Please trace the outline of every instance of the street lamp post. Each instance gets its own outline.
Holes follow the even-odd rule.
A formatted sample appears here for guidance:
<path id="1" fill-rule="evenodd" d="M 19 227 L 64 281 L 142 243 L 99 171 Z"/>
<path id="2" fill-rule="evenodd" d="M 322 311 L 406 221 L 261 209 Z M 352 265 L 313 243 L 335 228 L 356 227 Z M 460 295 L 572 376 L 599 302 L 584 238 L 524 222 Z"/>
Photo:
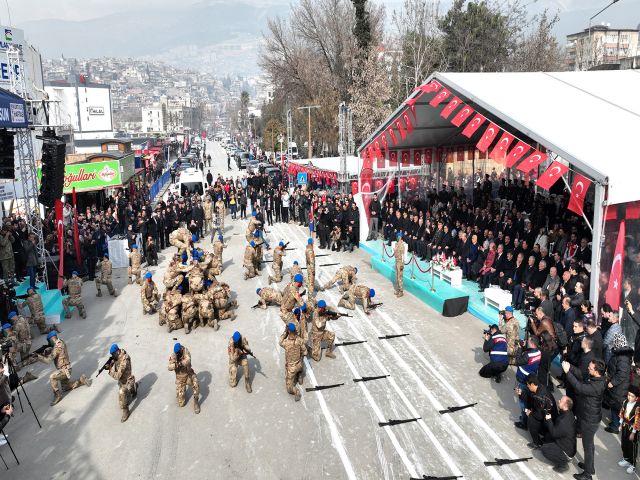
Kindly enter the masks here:
<path id="1" fill-rule="evenodd" d="M 302 110 L 306 109 L 308 112 L 308 158 L 311 159 L 312 157 L 312 153 L 311 132 L 311 126 L 310 113 L 311 109 L 316 109 L 321 107 L 316 105 L 314 106 L 308 106 L 298 107 L 298 110 Z"/>
<path id="2" fill-rule="evenodd" d="M 590 65 L 592 57 L 592 53 L 591 32 L 592 22 L 594 18 L 595 18 L 611 6 L 620 0 L 612 0 L 611 2 L 595 14 L 589 19 L 588 38 L 588 49 L 587 70 L 593 65 Z"/>

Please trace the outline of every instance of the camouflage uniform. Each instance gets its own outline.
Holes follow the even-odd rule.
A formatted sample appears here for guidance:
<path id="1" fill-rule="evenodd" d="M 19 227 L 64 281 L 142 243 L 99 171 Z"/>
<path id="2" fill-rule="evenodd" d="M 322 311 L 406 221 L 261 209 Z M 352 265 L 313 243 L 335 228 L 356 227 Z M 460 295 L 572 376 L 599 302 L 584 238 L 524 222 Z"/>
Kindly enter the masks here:
<path id="1" fill-rule="evenodd" d="M 212 215 L 213 207 L 213 203 L 210 197 L 208 195 L 203 203 L 204 217 L 205 221 L 204 228 L 204 233 L 208 232 L 211 228 Z"/>
<path id="2" fill-rule="evenodd" d="M 31 318 L 32 322 L 38 327 L 40 334 L 45 334 L 56 329 L 52 326 L 46 325 L 45 320 L 44 308 L 40 294 L 34 291 L 33 290 L 25 300 L 31 314 Z"/>
<path id="3" fill-rule="evenodd" d="M 227 319 L 231 320 L 235 320 L 235 315 L 229 311 L 230 304 L 229 303 L 229 293 L 224 284 L 220 284 L 212 288 L 211 293 L 211 297 L 216 311 L 216 315 L 219 321 Z"/>
<path id="4" fill-rule="evenodd" d="M 63 391 L 70 391 L 82 385 L 91 386 L 91 381 L 87 379 L 85 375 L 81 375 L 79 379 L 75 381 L 71 381 L 71 366 L 67 350 L 66 345 L 61 339 L 55 337 L 54 344 L 51 354 L 48 356 L 39 356 L 40 360 L 46 363 L 54 362 L 56 369 L 49 377 L 50 384 L 53 390 L 54 396 L 54 400 L 52 406 L 61 400 L 60 385 Z"/>
<path id="5" fill-rule="evenodd" d="M 507 342 L 507 353 L 509 357 L 509 362 L 511 365 L 515 364 L 515 357 L 518 347 L 520 339 L 520 325 L 517 319 L 513 316 L 505 322 L 504 316 L 502 315 L 499 326 L 501 331 L 504 332 Z"/>
<path id="6" fill-rule="evenodd" d="M 132 249 L 129 255 L 130 262 L 130 266 L 128 268 L 128 284 L 131 284 L 133 280 L 133 277 L 137 277 L 135 281 L 140 285 L 142 281 L 141 266 L 141 255 L 137 249 Z"/>
<path id="7" fill-rule="evenodd" d="M 347 265 L 340 268 L 337 271 L 331 280 L 330 280 L 323 286 L 323 290 L 331 288 L 336 282 L 341 281 L 341 291 L 345 291 L 349 289 L 351 285 L 356 279 L 356 275 L 355 268 Z"/>
<path id="8" fill-rule="evenodd" d="M 365 313 L 369 312 L 370 299 L 369 297 L 370 289 L 365 285 L 353 285 L 344 294 L 339 302 L 338 306 L 346 308 L 354 311 L 357 299 L 361 299 Z"/>
<path id="9" fill-rule="evenodd" d="M 186 268 L 178 264 L 176 260 L 172 259 L 165 273 L 163 280 L 164 285 L 168 290 L 176 288 L 181 285 L 184 279 L 184 275 L 182 273 L 183 270 L 186 271 Z"/>
<path id="10" fill-rule="evenodd" d="M 248 223 L 248 225 L 245 234 L 246 241 L 249 242 L 254 239 L 254 232 L 256 229 L 260 229 L 262 226 L 262 222 L 259 221 L 254 218 L 256 217 L 251 217 Z"/>
<path id="11" fill-rule="evenodd" d="M 232 387 L 236 387 L 238 383 L 237 370 L 239 366 L 242 366 L 245 382 L 245 387 L 248 392 L 251 393 L 250 375 L 247 354 L 241 350 L 250 351 L 248 342 L 246 337 L 242 336 L 240 342 L 242 343 L 237 348 L 232 337 L 229 341 L 228 345 L 229 367 L 229 385 Z"/>
<path id="12" fill-rule="evenodd" d="M 64 281 L 63 288 L 67 287 L 69 296 L 62 300 L 65 314 L 65 318 L 71 318 L 72 314 L 69 306 L 77 307 L 79 314 L 82 319 L 86 318 L 86 313 L 84 305 L 82 301 L 82 280 L 76 276 L 72 276 L 72 278 Z"/>
<path id="13" fill-rule="evenodd" d="M 192 367 L 190 352 L 186 347 L 182 346 L 182 351 L 179 357 L 175 353 L 171 353 L 168 368 L 169 371 L 175 371 L 176 377 L 176 394 L 178 406 L 182 408 L 185 404 L 185 396 L 187 385 L 191 386 L 193 390 L 194 408 L 195 414 L 200 412 L 198 400 L 200 391 L 197 377 Z"/>
<path id="14" fill-rule="evenodd" d="M 15 333 L 17 340 L 17 350 L 20 354 L 21 358 L 21 363 L 25 361 L 29 355 L 31 348 L 32 340 L 29 322 L 21 315 L 19 315 L 15 318 L 13 330 Z"/>
<path id="15" fill-rule="evenodd" d="M 118 358 L 111 366 L 109 370 L 109 375 L 118 382 L 119 388 L 118 395 L 119 405 L 123 413 L 121 421 L 125 421 L 129 415 L 129 405 L 132 400 L 137 394 L 137 386 L 135 378 L 132 374 L 131 359 L 125 350 L 120 349 L 118 353 Z"/>
<path id="16" fill-rule="evenodd" d="M 194 296 L 198 304 L 198 310 L 200 323 L 201 327 L 206 325 L 213 328 L 218 331 L 219 327 L 215 314 L 211 291 L 207 290 Z"/>
<path id="17" fill-rule="evenodd" d="M 196 300 L 191 292 L 182 295 L 182 320 L 186 334 L 190 333 L 190 332 L 196 321 L 198 312 L 198 308 Z"/>
<path id="18" fill-rule="evenodd" d="M 335 358 L 335 354 L 333 352 L 333 344 L 335 340 L 335 333 L 326 329 L 326 322 L 331 319 L 325 312 L 316 311 L 312 322 L 311 338 L 312 344 L 312 358 L 316 361 L 320 361 L 321 357 L 321 342 L 323 341 L 327 342 L 327 349 L 326 356 L 330 358 Z M 324 309 L 326 311 L 336 313 L 335 309 L 328 307 Z"/>
<path id="19" fill-rule="evenodd" d="M 395 259 L 396 279 L 396 287 L 395 294 L 399 297 L 403 296 L 403 289 L 404 285 L 403 278 L 404 264 L 405 242 L 400 238 L 396 243 L 393 254 Z"/>
<path id="20" fill-rule="evenodd" d="M 274 249 L 272 266 L 273 272 L 273 276 L 269 276 L 269 283 L 278 283 L 282 281 L 282 270 L 283 262 L 282 258 L 286 255 L 285 246 L 279 246 Z"/>
<path id="21" fill-rule="evenodd" d="M 197 293 L 201 292 L 204 287 L 204 272 L 201 267 L 198 261 L 194 261 L 192 266 L 191 266 L 188 274 L 189 288 L 190 292 Z"/>
<path id="22" fill-rule="evenodd" d="M 215 204 L 215 209 L 217 214 L 218 214 L 220 221 L 220 227 L 223 232 L 224 232 L 224 222 L 226 214 L 225 208 L 225 204 L 220 198 Z"/>
<path id="23" fill-rule="evenodd" d="M 207 279 L 214 281 L 215 277 L 221 275 L 222 271 L 222 264 L 220 258 L 212 255 L 210 265 L 207 271 Z"/>
<path id="24" fill-rule="evenodd" d="M 261 271 L 263 266 L 262 262 L 263 258 L 263 253 L 262 246 L 264 242 L 260 240 L 256 239 L 255 242 L 256 245 L 255 248 L 254 264 L 256 271 Z"/>
<path id="25" fill-rule="evenodd" d="M 97 296 L 100 297 L 102 296 L 101 288 L 101 284 L 106 285 L 109 292 L 111 296 L 116 296 L 116 293 L 112 283 L 112 263 L 108 258 L 100 261 L 98 263 L 100 270 L 100 274 L 96 276 L 95 281 L 96 286 L 97 290 Z"/>
<path id="26" fill-rule="evenodd" d="M 299 274 L 303 275 L 303 271 L 299 264 L 292 264 L 291 268 L 290 269 L 290 278 L 292 282 L 295 276 L 295 275 Z"/>
<path id="27" fill-rule="evenodd" d="M 295 283 L 292 282 L 285 287 L 282 294 L 282 299 L 280 313 L 281 318 L 285 324 L 296 321 L 292 311 L 296 306 L 301 306 L 304 302 Z"/>
<path id="28" fill-rule="evenodd" d="M 182 294 L 177 290 L 171 290 L 166 293 L 165 303 L 166 317 L 169 333 L 173 330 L 177 330 L 184 327 L 184 325 L 181 314 Z"/>
<path id="29" fill-rule="evenodd" d="M 245 280 L 250 278 L 254 278 L 257 274 L 255 266 L 255 257 L 256 255 L 255 248 L 250 245 L 248 245 L 245 250 L 243 261 L 243 265 L 246 269 L 244 277 Z"/>
<path id="30" fill-rule="evenodd" d="M 294 395 L 297 401 L 300 399 L 301 395 L 297 385 L 303 366 L 303 358 L 307 353 L 306 343 L 298 336 L 289 337 L 287 329 L 279 338 L 279 344 L 285 351 L 285 381 L 288 394 Z"/>
<path id="31" fill-rule="evenodd" d="M 159 293 L 156 285 L 152 279 L 147 279 L 141 288 L 141 297 L 143 308 L 143 313 L 149 313 L 151 314 L 156 312 L 158 308 L 159 300 Z"/>
<path id="32" fill-rule="evenodd" d="M 170 233 L 169 238 L 169 243 L 177 248 L 180 255 L 185 251 L 190 258 L 191 256 L 191 252 L 189 246 L 191 239 L 191 233 L 185 227 L 181 227 Z"/>
<path id="33" fill-rule="evenodd" d="M 313 295 L 315 288 L 315 254 L 313 246 L 308 244 L 305 250 L 305 254 L 307 271 L 306 284 L 307 282 L 307 289 L 310 294 Z"/>
<path id="34" fill-rule="evenodd" d="M 218 239 L 216 239 L 216 240 L 213 244 L 213 255 L 219 259 L 222 264 L 223 261 L 222 256 L 224 249 L 225 246 L 223 242 Z"/>
<path id="35" fill-rule="evenodd" d="M 259 304 L 261 309 L 266 309 L 269 304 L 281 305 L 282 299 L 282 294 L 276 289 L 269 287 L 262 287 L 259 296 Z"/>

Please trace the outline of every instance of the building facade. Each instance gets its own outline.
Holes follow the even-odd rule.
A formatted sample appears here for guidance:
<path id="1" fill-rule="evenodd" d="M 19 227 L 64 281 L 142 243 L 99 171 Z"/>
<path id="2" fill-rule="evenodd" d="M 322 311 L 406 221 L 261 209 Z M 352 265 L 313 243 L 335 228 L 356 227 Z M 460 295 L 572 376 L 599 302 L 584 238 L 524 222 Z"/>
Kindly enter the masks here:
<path id="1" fill-rule="evenodd" d="M 576 71 L 592 69 L 597 66 L 620 64 L 623 59 L 636 56 L 640 54 L 638 49 L 640 32 L 636 29 L 620 29 L 612 28 L 608 25 L 597 25 L 578 33 L 567 35 L 566 57 L 567 69 Z"/>

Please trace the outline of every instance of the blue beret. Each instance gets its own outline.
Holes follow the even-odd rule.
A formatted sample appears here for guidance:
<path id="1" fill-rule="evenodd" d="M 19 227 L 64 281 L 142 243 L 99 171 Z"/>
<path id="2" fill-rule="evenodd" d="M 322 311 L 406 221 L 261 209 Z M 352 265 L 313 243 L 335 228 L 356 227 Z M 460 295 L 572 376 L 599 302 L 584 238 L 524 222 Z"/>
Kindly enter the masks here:
<path id="1" fill-rule="evenodd" d="M 72 271 L 72 275 L 78 276 L 80 274 L 76 271 Z"/>
<path id="2" fill-rule="evenodd" d="M 261 288 L 257 288 L 256 290 L 256 294 L 260 294 L 261 290 L 262 290 Z"/>
<path id="3" fill-rule="evenodd" d="M 145 278 L 150 279 L 152 278 L 152 274 L 151 272 L 147 272 L 145 275 Z"/>
<path id="4" fill-rule="evenodd" d="M 241 338 L 241 334 L 237 331 L 235 331 L 232 336 L 233 340 L 233 341 L 237 343 Z"/>
<path id="5" fill-rule="evenodd" d="M 307 310 L 307 305 L 306 303 L 302 303 L 304 304 L 300 307 L 302 312 L 306 312 Z"/>
<path id="6" fill-rule="evenodd" d="M 309 245 L 313 244 L 313 240 L 312 238 L 308 238 L 307 244 L 308 243 Z"/>
<path id="7" fill-rule="evenodd" d="M 104 255 L 103 253 L 103 257 L 105 258 L 109 258 L 109 255 L 105 253 Z"/>
<path id="8" fill-rule="evenodd" d="M 218 240 L 223 241 L 223 235 L 219 235 L 218 238 Z"/>
<path id="9" fill-rule="evenodd" d="M 295 332 L 296 331 L 296 327 L 294 323 L 290 323 L 287 325 L 287 329 L 291 332 Z"/>
<path id="10" fill-rule="evenodd" d="M 299 264 L 297 260 L 296 259 L 293 263 L 294 265 L 298 265 Z"/>
<path id="11" fill-rule="evenodd" d="M 285 243 L 282 241 L 280 241 L 279 244 L 279 246 L 285 246 Z"/>
<path id="12" fill-rule="evenodd" d="M 296 307 L 293 311 L 293 314 L 297 316 L 301 314 L 301 312 L 300 308 Z"/>
<path id="13" fill-rule="evenodd" d="M 119 350 L 119 348 L 117 344 L 115 343 L 114 342 L 111 346 L 109 351 L 111 355 L 112 355 Z"/>
<path id="14" fill-rule="evenodd" d="M 138 245 L 136 244 L 134 244 L 130 247 L 133 249 L 138 249 Z"/>
<path id="15" fill-rule="evenodd" d="M 48 340 L 54 337 L 57 337 L 57 333 L 56 331 L 52 331 L 50 332 L 49 332 L 47 336 L 47 340 Z"/>
<path id="16" fill-rule="evenodd" d="M 213 283 L 212 281 L 207 279 L 204 283 L 205 287 L 206 288 L 207 288 Z"/>
<path id="17" fill-rule="evenodd" d="M 182 291 L 183 290 L 183 286 L 181 285 L 180 284 L 177 288 L 178 291 Z"/>
<path id="18" fill-rule="evenodd" d="M 322 299 L 323 300 L 319 300 L 317 305 L 319 309 L 320 308 L 326 308 L 326 301 Z"/>
<path id="19" fill-rule="evenodd" d="M 260 230 L 255 230 L 253 235 L 255 236 L 253 237 L 257 237 L 256 238 L 260 236 Z"/>
<path id="20" fill-rule="evenodd" d="M 374 289 L 370 289 L 369 294 L 370 298 L 376 297 L 375 296 L 375 291 Z"/>
<path id="21" fill-rule="evenodd" d="M 402 235 L 399 231 L 396 235 L 396 238 L 399 239 L 403 236 Z"/>
<path id="22" fill-rule="evenodd" d="M 252 211 L 251 215 L 254 216 L 256 216 L 256 211 L 254 211 L 256 210 Z"/>
<path id="23" fill-rule="evenodd" d="M 12 324 L 10 323 L 6 323 L 2 325 L 2 329 L 5 330 L 7 330 L 13 328 Z"/>
<path id="24" fill-rule="evenodd" d="M 250 243 L 251 248 L 252 247 L 255 247 L 256 246 L 255 241 L 252 240 Z"/>
<path id="25" fill-rule="evenodd" d="M 182 347 L 180 343 L 178 341 L 176 344 L 175 342 L 173 349 L 174 353 L 179 353 Z"/>
<path id="26" fill-rule="evenodd" d="M 505 310 L 507 312 L 513 313 L 513 307 L 509 305 L 509 306 L 506 307 Z"/>
<path id="27" fill-rule="evenodd" d="M 302 283 L 304 279 L 302 275 L 303 274 L 297 274 L 295 275 L 294 280 L 296 283 Z"/>
<path id="28" fill-rule="evenodd" d="M 196 234 L 192 234 L 191 240 L 193 241 L 191 242 L 195 242 L 199 239 L 198 238 Z"/>
<path id="29" fill-rule="evenodd" d="M 10 313 L 9 311 L 8 318 L 10 319 L 18 315 L 17 314 L 15 311 L 11 311 Z"/>

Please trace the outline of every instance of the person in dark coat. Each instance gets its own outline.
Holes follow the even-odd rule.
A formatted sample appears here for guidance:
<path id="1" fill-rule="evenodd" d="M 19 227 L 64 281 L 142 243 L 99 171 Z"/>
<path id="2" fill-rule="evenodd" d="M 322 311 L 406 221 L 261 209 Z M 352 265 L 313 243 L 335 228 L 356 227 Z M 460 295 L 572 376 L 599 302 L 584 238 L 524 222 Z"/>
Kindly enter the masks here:
<path id="1" fill-rule="evenodd" d="M 541 451 L 545 458 L 553 464 L 553 470 L 559 473 L 567 472 L 568 468 L 568 463 L 569 459 L 575 456 L 577 443 L 576 438 L 576 423 L 574 415 L 572 411 L 573 407 L 573 401 L 567 396 L 562 396 L 558 403 L 559 413 L 555 420 L 550 413 L 545 416 L 545 428 L 547 432 L 546 441 L 541 447 Z"/>
<path id="2" fill-rule="evenodd" d="M 626 337 L 621 333 L 616 333 L 613 339 L 612 350 L 612 354 L 607 365 L 606 377 L 607 379 L 607 388 L 604 395 L 604 403 L 611 411 L 611 422 L 605 430 L 606 432 L 617 434 L 620 426 L 620 422 L 619 413 L 623 402 L 626 397 L 630 383 L 631 367 L 633 349 L 627 343 Z"/>

